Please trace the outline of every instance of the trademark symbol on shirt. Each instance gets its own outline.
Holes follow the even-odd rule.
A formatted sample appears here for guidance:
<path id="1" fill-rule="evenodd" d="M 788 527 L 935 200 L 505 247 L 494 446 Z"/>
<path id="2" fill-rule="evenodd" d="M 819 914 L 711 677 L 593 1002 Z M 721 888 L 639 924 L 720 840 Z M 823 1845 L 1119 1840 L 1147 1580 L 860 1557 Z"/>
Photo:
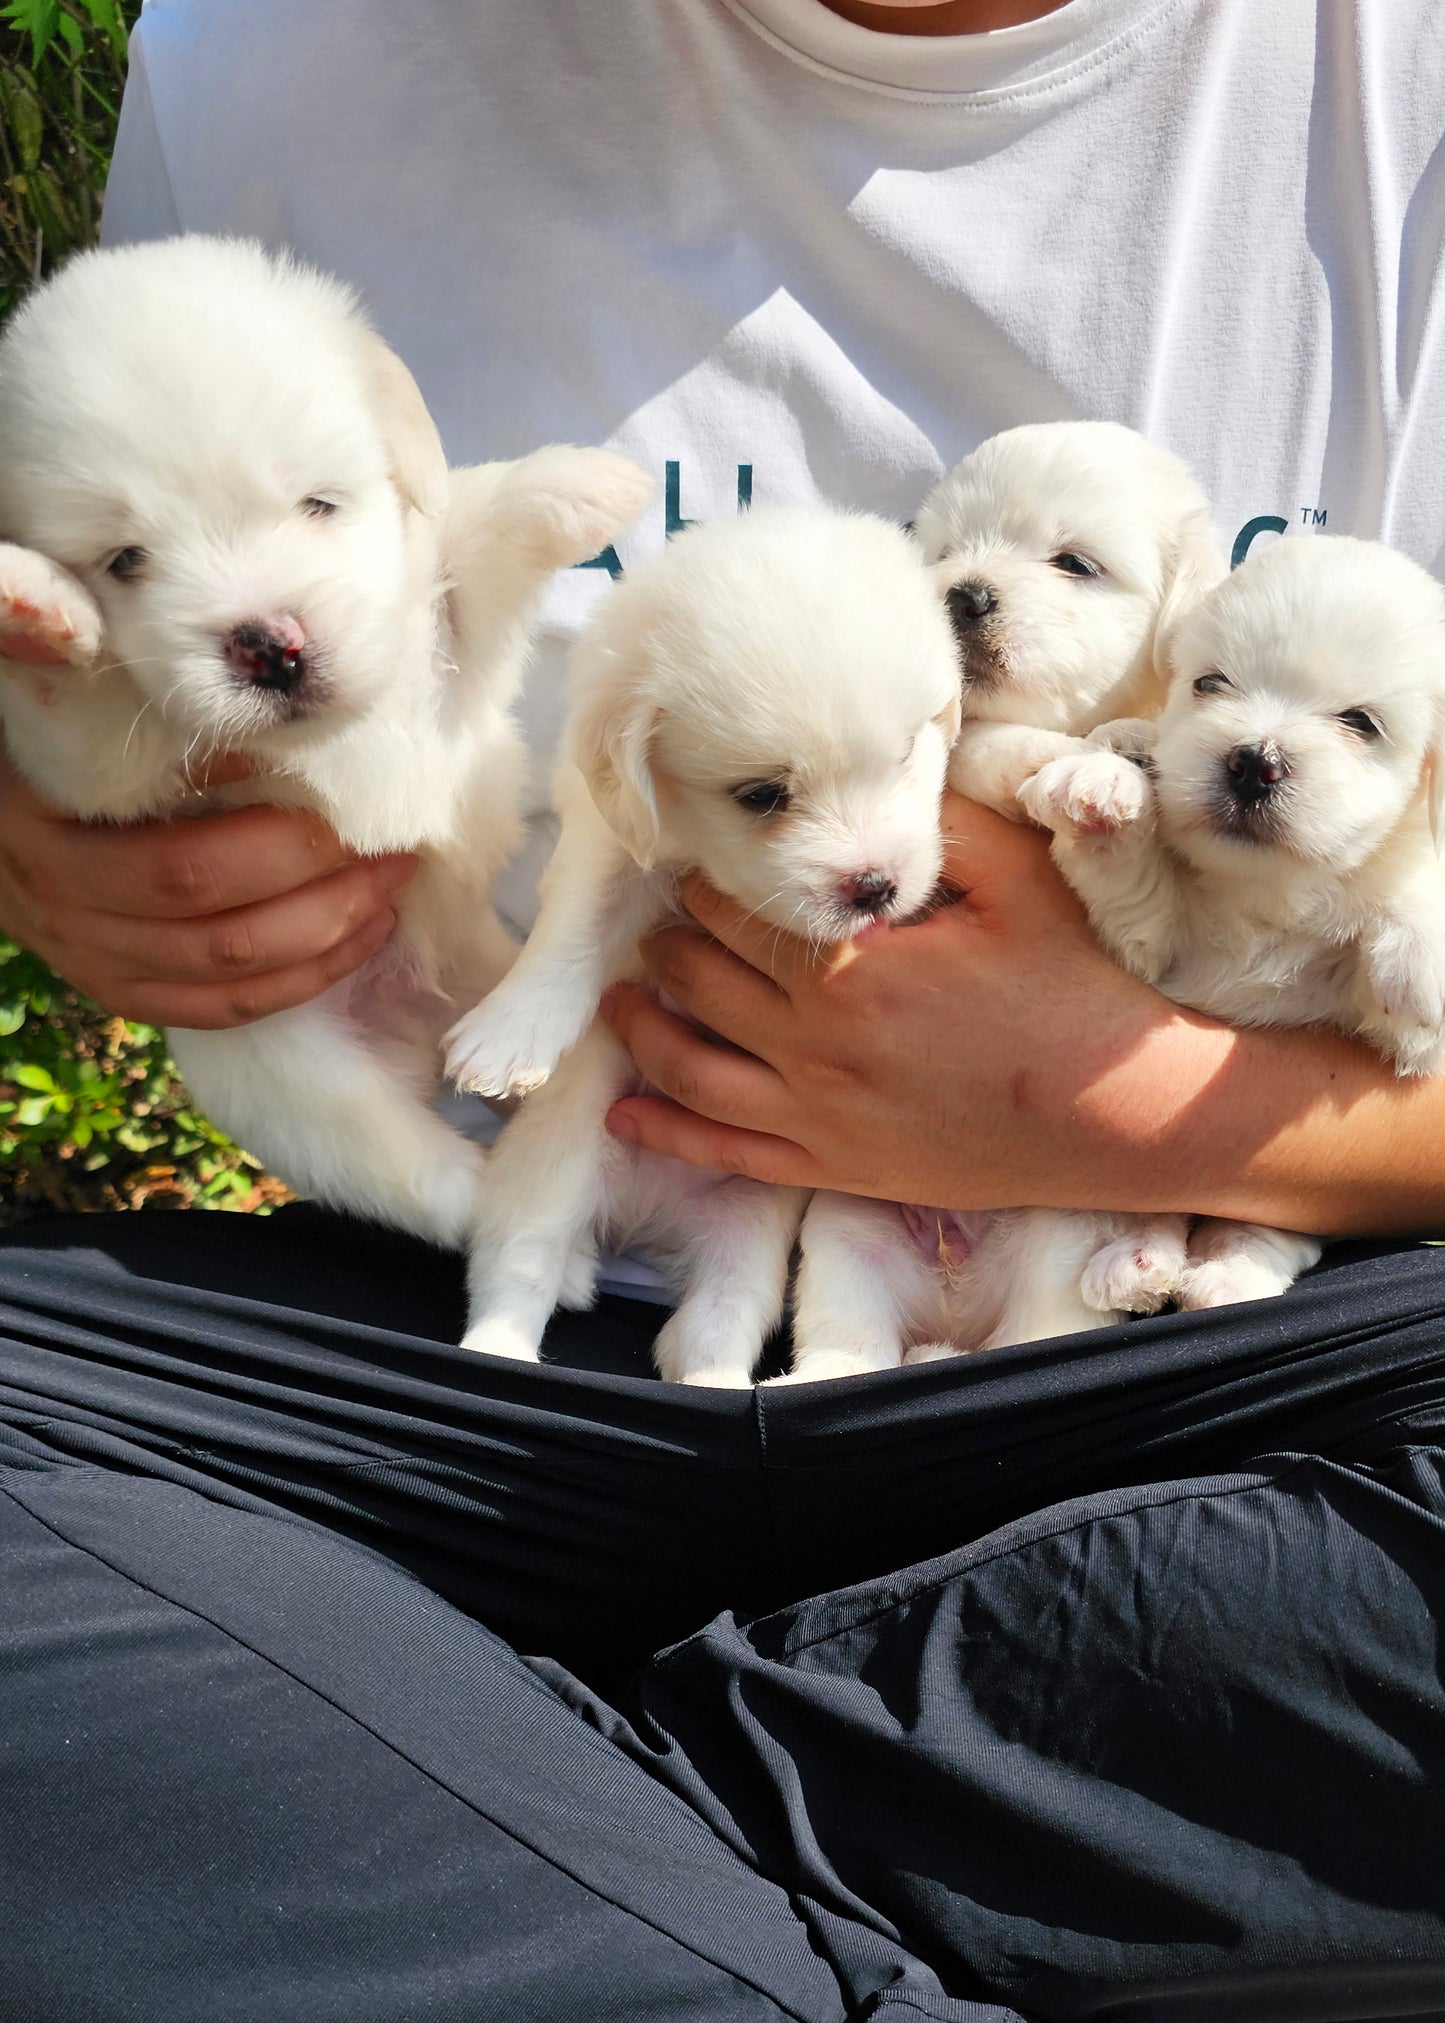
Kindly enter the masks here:
<path id="1" fill-rule="evenodd" d="M 1327 522 L 1327 509 L 1313 506 L 1301 506 L 1300 511 L 1302 525 L 1324 526 Z"/>

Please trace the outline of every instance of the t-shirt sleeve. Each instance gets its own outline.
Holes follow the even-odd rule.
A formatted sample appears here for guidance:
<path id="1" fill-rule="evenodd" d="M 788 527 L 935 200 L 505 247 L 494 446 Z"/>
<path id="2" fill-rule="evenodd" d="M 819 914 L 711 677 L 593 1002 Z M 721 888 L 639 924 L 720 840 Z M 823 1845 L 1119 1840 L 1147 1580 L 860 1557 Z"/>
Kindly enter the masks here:
<path id="1" fill-rule="evenodd" d="M 183 229 L 163 152 L 146 67 L 143 30 L 138 26 L 131 36 L 129 66 L 112 163 L 104 197 L 101 238 L 109 246 L 176 235 Z"/>

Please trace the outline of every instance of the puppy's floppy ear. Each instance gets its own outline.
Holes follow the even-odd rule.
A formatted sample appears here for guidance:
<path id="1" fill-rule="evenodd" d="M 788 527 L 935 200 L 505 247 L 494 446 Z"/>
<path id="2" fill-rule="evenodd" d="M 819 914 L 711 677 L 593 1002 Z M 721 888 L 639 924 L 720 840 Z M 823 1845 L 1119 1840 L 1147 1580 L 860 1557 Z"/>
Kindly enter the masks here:
<path id="1" fill-rule="evenodd" d="M 652 867 L 661 837 L 650 753 L 662 712 L 646 698 L 643 686 L 612 649 L 602 649 L 605 667 L 594 663 L 589 691 L 573 713 L 569 731 L 570 755 L 582 773 L 599 813 L 642 870 Z"/>
<path id="2" fill-rule="evenodd" d="M 1192 606 L 1228 574 L 1228 564 L 1216 531 L 1206 509 L 1201 506 L 1183 514 L 1164 562 L 1164 591 L 1155 624 L 1151 653 L 1154 674 L 1162 682 L 1167 682 L 1170 671 L 1170 653 L 1173 634 Z"/>
<path id="3" fill-rule="evenodd" d="M 6 662 L 30 668 L 93 667 L 99 654 L 103 625 L 99 608 L 84 585 L 72 574 L 40 553 L 0 542 L 0 665 Z"/>
<path id="4" fill-rule="evenodd" d="M 373 331 L 361 331 L 363 368 L 369 399 L 386 443 L 392 481 L 406 506 L 430 517 L 444 513 L 448 498 L 447 464 L 440 437 L 415 380 L 402 360 Z"/>

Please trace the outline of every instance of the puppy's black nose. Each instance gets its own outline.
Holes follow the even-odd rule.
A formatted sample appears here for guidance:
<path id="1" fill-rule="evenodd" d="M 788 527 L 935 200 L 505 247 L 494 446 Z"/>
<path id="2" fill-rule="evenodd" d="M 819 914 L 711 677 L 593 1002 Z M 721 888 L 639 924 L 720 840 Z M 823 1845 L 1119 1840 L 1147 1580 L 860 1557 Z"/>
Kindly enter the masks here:
<path id="1" fill-rule="evenodd" d="M 896 879 L 887 873 L 879 870 L 869 870 L 843 880 L 839 889 L 842 902 L 863 915 L 875 915 L 884 911 L 897 896 L 898 886 Z"/>
<path id="2" fill-rule="evenodd" d="M 955 623 L 977 623 L 995 609 L 997 602 L 996 594 L 992 587 L 980 581 L 970 581 L 950 587 L 946 595 L 946 604 Z"/>
<path id="3" fill-rule="evenodd" d="M 1277 746 L 1267 743 L 1259 746 L 1240 745 L 1229 753 L 1225 762 L 1231 793 L 1242 803 L 1249 805 L 1266 799 L 1280 782 L 1287 777 L 1289 769 L 1286 759 Z"/>
<path id="4" fill-rule="evenodd" d="M 234 628 L 226 640 L 225 652 L 228 665 L 245 685 L 284 694 L 291 694 L 304 679 L 307 667 L 305 633 L 293 619 L 248 622 Z"/>

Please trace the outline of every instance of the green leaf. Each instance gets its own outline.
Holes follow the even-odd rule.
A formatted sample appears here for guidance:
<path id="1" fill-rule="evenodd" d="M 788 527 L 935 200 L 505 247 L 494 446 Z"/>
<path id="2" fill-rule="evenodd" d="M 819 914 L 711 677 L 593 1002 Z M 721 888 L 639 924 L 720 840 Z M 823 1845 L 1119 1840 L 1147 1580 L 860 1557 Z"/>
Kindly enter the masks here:
<path id="1" fill-rule="evenodd" d="M 16 1126 L 23 1129 L 31 1129 L 41 1124 L 47 1118 L 50 1108 L 49 1098 L 36 1096 L 28 1099 L 16 1106 L 13 1112 L 13 1121 Z"/>
<path id="2" fill-rule="evenodd" d="M 18 1002 L 0 1003 L 0 1037 L 7 1037 L 15 1033 L 24 1024 L 27 1013 L 27 1008 L 24 1003 Z"/>
<path id="3" fill-rule="evenodd" d="M 0 12 L 0 19 L 18 32 L 30 34 L 32 43 L 32 60 L 37 64 L 56 34 L 59 13 L 58 0 L 8 0 L 8 4 Z"/>
<path id="4" fill-rule="evenodd" d="M 38 1065 L 22 1064 L 15 1067 L 10 1073 L 8 1077 L 20 1086 L 35 1091 L 49 1094 L 55 1091 L 56 1084 L 52 1076 Z"/>
<path id="5" fill-rule="evenodd" d="M 91 1125 L 84 1118 L 76 1119 L 71 1131 L 71 1140 L 78 1149 L 83 1149 L 90 1145 L 93 1135 Z"/>
<path id="6" fill-rule="evenodd" d="M 84 32 L 80 24 L 68 13 L 60 13 L 57 23 L 58 32 L 73 54 L 79 56 L 84 52 L 86 44 Z"/>
<path id="7" fill-rule="evenodd" d="M 107 36 L 121 56 L 126 55 L 127 37 L 125 24 L 115 0 L 79 0 L 93 24 Z"/>

